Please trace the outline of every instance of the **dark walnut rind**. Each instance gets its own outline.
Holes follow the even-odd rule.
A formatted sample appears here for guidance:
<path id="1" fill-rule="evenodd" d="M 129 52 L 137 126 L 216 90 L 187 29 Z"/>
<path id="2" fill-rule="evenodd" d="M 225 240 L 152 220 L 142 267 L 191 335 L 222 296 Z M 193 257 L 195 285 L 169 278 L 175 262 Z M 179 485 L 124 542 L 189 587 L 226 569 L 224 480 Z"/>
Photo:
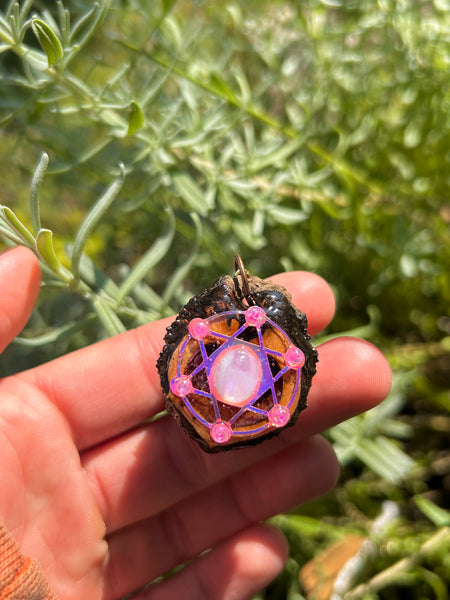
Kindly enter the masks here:
<path id="1" fill-rule="evenodd" d="M 218 278 L 211 287 L 190 299 L 167 330 L 164 340 L 165 344 L 156 363 L 160 377 L 162 389 L 166 397 L 166 408 L 188 435 L 198 443 L 206 451 L 212 453 L 255 445 L 278 434 L 287 427 L 294 425 L 300 413 L 307 405 L 307 397 L 316 368 L 318 358 L 317 351 L 312 347 L 307 330 L 307 317 L 291 303 L 291 297 L 283 287 L 269 281 L 260 280 L 258 277 L 247 275 L 249 290 L 245 301 L 242 294 L 241 278 L 226 276 Z M 170 361 L 179 344 L 188 333 L 188 323 L 196 317 L 206 318 L 225 311 L 245 311 L 250 303 L 263 307 L 268 317 L 286 332 L 294 344 L 304 352 L 306 360 L 301 373 L 301 386 L 298 404 L 289 422 L 285 427 L 268 432 L 263 436 L 247 439 L 237 444 L 218 446 L 203 439 L 189 421 L 171 401 L 168 374 Z"/>

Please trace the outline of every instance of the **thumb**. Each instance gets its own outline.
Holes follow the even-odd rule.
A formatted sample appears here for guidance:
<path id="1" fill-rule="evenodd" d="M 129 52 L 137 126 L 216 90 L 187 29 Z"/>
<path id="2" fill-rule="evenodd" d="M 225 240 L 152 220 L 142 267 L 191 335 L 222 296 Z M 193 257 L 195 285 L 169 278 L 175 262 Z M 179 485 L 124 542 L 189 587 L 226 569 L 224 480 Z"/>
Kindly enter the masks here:
<path id="1" fill-rule="evenodd" d="M 38 261 L 32 251 L 24 247 L 19 246 L 0 253 L 0 353 L 8 344 L 24 327 L 31 313 L 39 293 L 40 279 L 40 270 Z"/>

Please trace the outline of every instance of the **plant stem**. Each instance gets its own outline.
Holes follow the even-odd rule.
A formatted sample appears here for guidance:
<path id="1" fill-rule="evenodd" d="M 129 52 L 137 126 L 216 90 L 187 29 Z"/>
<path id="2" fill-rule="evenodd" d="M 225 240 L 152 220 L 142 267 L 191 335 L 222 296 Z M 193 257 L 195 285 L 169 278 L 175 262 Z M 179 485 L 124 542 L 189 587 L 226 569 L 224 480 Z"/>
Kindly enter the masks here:
<path id="1" fill-rule="evenodd" d="M 366 594 L 376 592 L 383 588 L 396 582 L 420 563 L 430 554 L 436 552 L 446 552 L 445 547 L 450 545 L 450 527 L 444 527 L 438 531 L 430 538 L 414 553 L 410 556 L 399 561 L 375 576 L 368 582 L 358 586 L 344 595 L 344 600 L 355 600 L 362 597 Z"/>

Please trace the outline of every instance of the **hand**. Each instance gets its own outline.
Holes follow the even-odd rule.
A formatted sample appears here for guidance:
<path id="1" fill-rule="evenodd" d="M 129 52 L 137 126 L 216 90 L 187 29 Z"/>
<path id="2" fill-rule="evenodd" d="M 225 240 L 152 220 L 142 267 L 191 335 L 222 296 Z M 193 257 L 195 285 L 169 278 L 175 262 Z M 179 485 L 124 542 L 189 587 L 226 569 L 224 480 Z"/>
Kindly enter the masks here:
<path id="1" fill-rule="evenodd" d="M 136 597 L 140 600 L 170 600 L 174 598 L 220 600 L 250 598 L 281 570 L 287 554 L 286 542 L 279 531 L 258 522 L 330 490 L 339 470 L 332 449 L 317 433 L 373 406 L 384 398 L 390 388 L 390 370 L 383 356 L 367 342 L 346 337 L 320 345 L 318 369 L 309 397 L 309 407 L 302 413 L 296 426 L 258 447 L 217 455 L 207 455 L 167 416 L 145 426 L 139 424 L 162 410 L 164 405 L 155 364 L 169 319 L 149 324 L 3 380 L 0 389 L 0 516 L 25 553 L 38 560 L 59 600 L 115 600 L 185 562 L 191 561 L 182 571 L 151 586 Z M 38 293 L 40 274 L 36 257 L 24 248 L 17 248 L 0 255 L 0 350 L 19 332 L 29 316 Z M 311 334 L 317 334 L 334 315 L 334 297 L 323 279 L 308 273 L 287 273 L 271 278 L 289 289 L 295 301 L 308 316 Z M 199 557 L 209 547 L 212 551 Z"/>

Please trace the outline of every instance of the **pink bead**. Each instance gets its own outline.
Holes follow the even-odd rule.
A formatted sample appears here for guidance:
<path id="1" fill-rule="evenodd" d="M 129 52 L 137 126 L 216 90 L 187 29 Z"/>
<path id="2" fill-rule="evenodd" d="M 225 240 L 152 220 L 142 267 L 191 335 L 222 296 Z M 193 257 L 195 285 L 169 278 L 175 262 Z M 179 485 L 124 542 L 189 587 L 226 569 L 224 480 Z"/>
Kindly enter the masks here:
<path id="1" fill-rule="evenodd" d="M 245 317 L 247 324 L 253 326 L 258 327 L 264 324 L 266 320 L 266 315 L 265 310 L 257 306 L 253 306 L 245 311 Z"/>
<path id="2" fill-rule="evenodd" d="M 225 443 L 229 441 L 233 433 L 232 429 L 228 423 L 221 421 L 217 421 L 212 427 L 210 431 L 211 438 L 217 443 L 221 444 Z"/>
<path id="3" fill-rule="evenodd" d="M 268 416 L 269 421 L 270 425 L 277 427 L 277 428 L 285 426 L 288 422 L 291 416 L 288 407 L 278 404 L 277 404 L 269 411 Z"/>
<path id="4" fill-rule="evenodd" d="M 287 366 L 294 369 L 301 368 L 305 363 L 305 358 L 304 354 L 301 349 L 294 346 L 290 346 L 284 355 L 284 359 Z"/>
<path id="5" fill-rule="evenodd" d="M 249 402 L 254 399 L 259 389 L 262 377 L 262 366 L 259 357 L 250 347 L 243 344 L 231 346 L 222 351 L 216 358 L 209 377 L 209 381 L 211 386 L 211 390 L 216 398 L 227 404 L 234 406 L 243 407 Z"/>
<path id="6" fill-rule="evenodd" d="M 199 318 L 195 318 L 190 321 L 188 328 L 189 332 L 191 336 L 198 340 L 202 340 L 210 333 L 210 329 L 209 324 L 206 320 Z"/>
<path id="7" fill-rule="evenodd" d="M 170 389 L 176 396 L 181 397 L 188 395 L 192 390 L 193 388 L 191 380 L 189 376 L 184 375 L 177 377 L 173 378 L 170 383 Z"/>

